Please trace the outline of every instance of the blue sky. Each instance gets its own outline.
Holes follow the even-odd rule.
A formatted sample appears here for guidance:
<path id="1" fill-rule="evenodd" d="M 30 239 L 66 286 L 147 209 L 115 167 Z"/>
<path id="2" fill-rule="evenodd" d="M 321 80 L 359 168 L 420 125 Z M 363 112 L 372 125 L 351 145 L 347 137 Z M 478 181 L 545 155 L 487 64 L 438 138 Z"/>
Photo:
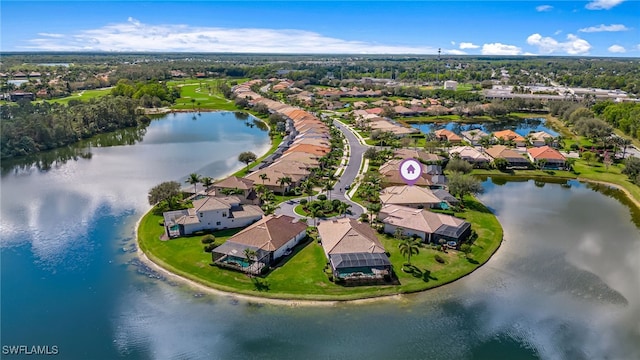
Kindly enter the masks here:
<path id="1" fill-rule="evenodd" d="M 0 7 L 1 51 L 141 51 L 295 53 L 336 53 L 435 54 L 440 47 L 444 54 L 499 55 L 613 56 L 640 57 L 640 0 L 550 1 L 349 1 L 295 1 L 273 2 L 231 1 L 124 1 L 72 2 L 46 1 L 41 2 L 2 0 Z"/>

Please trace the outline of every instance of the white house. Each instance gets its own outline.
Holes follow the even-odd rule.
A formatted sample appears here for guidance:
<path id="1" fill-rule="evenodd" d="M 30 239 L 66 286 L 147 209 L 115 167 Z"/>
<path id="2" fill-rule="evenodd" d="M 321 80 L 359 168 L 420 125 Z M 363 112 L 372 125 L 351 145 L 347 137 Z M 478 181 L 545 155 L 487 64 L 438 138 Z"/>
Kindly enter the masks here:
<path id="1" fill-rule="evenodd" d="M 167 236 L 171 238 L 185 235 L 189 235 L 201 230 L 219 230 L 223 229 L 244 227 L 262 218 L 263 212 L 259 206 L 242 204 L 240 199 L 236 196 L 221 197 L 208 196 L 193 201 L 193 208 L 181 210 L 171 211 L 163 213 L 164 220 L 164 224 Z"/>
<path id="2" fill-rule="evenodd" d="M 264 266 L 271 266 L 279 259 L 287 255 L 306 235 L 307 225 L 287 215 L 269 215 L 232 236 L 223 244 L 212 251 L 213 262 L 224 267 L 229 267 L 246 272 L 259 273 Z M 246 248 L 253 252 L 251 264 L 247 261 Z"/>
<path id="3" fill-rule="evenodd" d="M 444 82 L 444 89 L 449 90 L 457 90 L 458 83 L 457 81 L 449 80 Z"/>

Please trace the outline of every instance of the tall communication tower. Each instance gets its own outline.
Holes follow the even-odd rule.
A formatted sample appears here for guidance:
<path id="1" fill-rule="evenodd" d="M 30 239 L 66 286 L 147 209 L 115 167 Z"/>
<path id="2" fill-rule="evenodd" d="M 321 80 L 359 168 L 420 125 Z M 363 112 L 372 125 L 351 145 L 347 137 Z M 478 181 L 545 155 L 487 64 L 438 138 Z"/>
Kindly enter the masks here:
<path id="1" fill-rule="evenodd" d="M 441 51 L 441 48 L 439 48 L 438 51 L 438 56 L 436 65 L 437 75 L 436 84 L 439 84 L 439 67 Z"/>

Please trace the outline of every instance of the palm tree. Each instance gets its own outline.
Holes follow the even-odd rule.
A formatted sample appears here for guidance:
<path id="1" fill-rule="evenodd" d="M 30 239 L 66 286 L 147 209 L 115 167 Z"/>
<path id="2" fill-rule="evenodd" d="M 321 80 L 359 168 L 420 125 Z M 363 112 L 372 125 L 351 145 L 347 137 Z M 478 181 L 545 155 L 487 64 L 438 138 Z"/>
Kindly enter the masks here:
<path id="1" fill-rule="evenodd" d="M 332 183 L 330 180 L 326 180 L 328 181 L 325 181 L 323 189 L 327 191 L 327 196 L 330 201 L 331 199 L 331 190 L 335 189 L 334 188 Z"/>
<path id="2" fill-rule="evenodd" d="M 411 256 L 419 254 L 420 242 L 417 238 L 410 237 L 400 240 L 400 241 L 398 246 L 401 254 L 407 258 L 407 262 L 410 266 L 411 262 Z"/>
<path id="3" fill-rule="evenodd" d="M 266 175 L 268 174 L 263 173 L 259 175 L 259 177 L 262 181 L 263 185 L 265 181 L 265 180 L 269 179 L 270 180 L 268 176 Z"/>
<path id="4" fill-rule="evenodd" d="M 339 214 L 344 215 L 346 218 L 346 211 L 352 206 L 349 204 L 341 201 L 337 208 Z"/>
<path id="5" fill-rule="evenodd" d="M 309 210 L 309 215 L 313 218 L 314 224 L 313 226 L 315 227 L 316 225 L 316 219 L 321 211 L 321 210 L 315 207 L 311 207 Z"/>
<path id="6" fill-rule="evenodd" d="M 277 183 L 279 183 L 282 189 L 282 195 L 286 194 L 285 193 L 285 185 L 290 184 L 293 182 L 291 178 L 292 177 L 284 176 L 277 179 Z"/>
<path id="7" fill-rule="evenodd" d="M 205 192 L 207 192 L 209 187 L 214 183 L 212 178 L 210 177 L 203 177 L 201 180 L 202 184 L 205 188 Z"/>
<path id="8" fill-rule="evenodd" d="M 186 181 L 186 183 L 188 183 L 192 185 L 194 185 L 194 196 L 196 193 L 196 184 L 200 182 L 201 182 L 201 176 L 195 173 L 191 173 Z"/>
<path id="9" fill-rule="evenodd" d="M 313 194 L 313 183 L 309 178 L 301 183 L 301 188 L 304 193 L 308 196 L 308 200 L 310 203 L 311 199 L 310 199 Z"/>

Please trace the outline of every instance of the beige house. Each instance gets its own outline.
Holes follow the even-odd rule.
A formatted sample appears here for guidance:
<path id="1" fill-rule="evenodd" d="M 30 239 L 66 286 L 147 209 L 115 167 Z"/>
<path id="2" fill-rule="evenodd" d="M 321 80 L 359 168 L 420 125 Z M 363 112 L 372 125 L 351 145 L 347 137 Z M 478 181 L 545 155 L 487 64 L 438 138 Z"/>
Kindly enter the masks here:
<path id="1" fill-rule="evenodd" d="M 529 136 L 531 144 L 535 147 L 541 147 L 546 145 L 555 146 L 557 145 L 557 139 L 552 135 L 544 131 L 540 131 L 538 132 L 530 133 Z"/>
<path id="2" fill-rule="evenodd" d="M 248 179 L 230 176 L 213 184 L 211 189 L 208 194 L 217 197 L 225 197 L 231 195 L 239 197 L 242 204 L 248 204 L 259 205 L 259 200 L 253 190 L 254 181 Z"/>
<path id="3" fill-rule="evenodd" d="M 437 243 L 442 239 L 448 242 L 453 241 L 458 245 L 466 239 L 471 234 L 471 226 L 468 222 L 450 215 L 436 213 L 423 209 L 416 209 L 408 207 L 395 205 L 384 205 L 377 218 L 384 223 L 384 231 L 389 234 L 394 234 L 398 228 L 402 229 L 402 234 L 408 236 L 416 236 L 427 242 L 433 243 Z"/>
<path id="4" fill-rule="evenodd" d="M 393 186 L 383 189 L 380 194 L 380 200 L 385 205 L 401 205 L 416 208 L 439 208 L 442 201 L 436 196 L 433 193 L 430 189 L 417 186 L 411 186 L 405 185 L 403 186 Z"/>
<path id="5" fill-rule="evenodd" d="M 528 167 L 530 164 L 529 160 L 520 153 L 504 145 L 495 145 L 485 149 L 486 154 L 487 154 L 494 160 L 500 158 L 506 159 L 510 167 Z"/>
<path id="6" fill-rule="evenodd" d="M 223 244 L 212 251 L 213 262 L 217 265 L 251 273 L 259 273 L 267 266 L 271 266 L 281 258 L 291 253 L 293 249 L 306 235 L 306 224 L 286 215 L 269 215 L 232 236 Z M 250 250 L 253 254 L 248 260 L 246 250 Z"/>
<path id="7" fill-rule="evenodd" d="M 405 159 L 412 158 L 416 159 L 425 164 L 438 163 L 444 160 L 444 158 L 438 155 L 430 153 L 420 150 L 402 148 L 394 151 L 394 157 L 396 158 Z"/>
<path id="8" fill-rule="evenodd" d="M 360 223 L 353 219 L 345 218 L 322 222 L 318 226 L 318 232 L 324 252 L 332 268 L 334 278 L 355 281 L 375 281 L 383 280 L 385 276 L 391 276 L 391 264 L 382 245 L 377 237 L 376 233 L 370 226 Z"/>
<path id="9" fill-rule="evenodd" d="M 482 167 L 488 165 L 492 158 L 473 147 L 469 146 L 456 146 L 449 149 L 449 153 L 452 158 L 456 156 L 473 164 L 477 167 Z"/>

